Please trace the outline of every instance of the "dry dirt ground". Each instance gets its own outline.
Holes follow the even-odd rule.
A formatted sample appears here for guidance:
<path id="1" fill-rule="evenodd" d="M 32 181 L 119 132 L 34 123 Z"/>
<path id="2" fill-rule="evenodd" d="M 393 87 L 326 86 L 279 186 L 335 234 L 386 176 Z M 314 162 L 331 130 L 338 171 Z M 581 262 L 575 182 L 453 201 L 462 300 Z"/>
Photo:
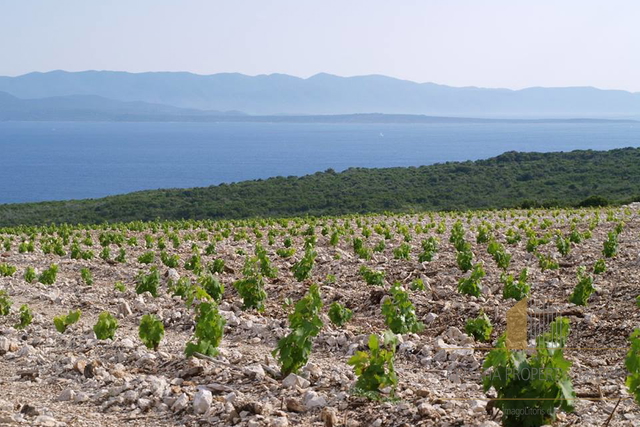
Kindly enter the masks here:
<path id="1" fill-rule="evenodd" d="M 557 259 L 561 268 L 542 272 L 535 256 L 525 250 L 526 237 L 512 246 L 505 241 L 506 230 L 534 217 L 539 223 L 533 228 L 541 234 L 559 229 L 566 236 L 574 219 L 580 232 L 586 231 L 596 211 L 505 211 L 462 214 L 379 216 L 321 219 L 315 223 L 317 257 L 310 281 L 297 282 L 289 269 L 303 254 L 304 235 L 292 236 L 295 256 L 285 260 L 276 254 L 291 229 L 306 230 L 305 220 L 290 223 L 231 224 L 231 235 L 216 243 L 216 254 L 202 256 L 205 263 L 221 257 L 228 268 L 217 276 L 227 289 L 219 308 L 227 320 L 219 356 L 211 360 L 184 357 L 184 344 L 193 336 L 194 310 L 167 292 L 168 276 L 197 277 L 182 267 L 194 243 L 203 249 L 208 243 L 194 237 L 202 230 L 210 238 L 221 233 L 215 229 L 178 230 L 183 242 L 177 250 L 167 241 L 167 252 L 180 254 L 182 264 L 172 272 L 155 258 L 163 279 L 159 297 L 134 292 L 137 272 L 150 268 L 136 259 L 147 250 L 143 235 L 152 234 L 156 240 L 164 231 L 126 231 L 127 236 L 138 236 L 138 247 L 126 245 L 127 263 L 106 262 L 97 256 L 102 249 L 97 239 L 102 230 L 90 230 L 95 256 L 91 261 L 43 253 L 37 241 L 35 252 L 18 253 L 22 233 L 14 234 L 11 249 L 1 254 L 0 261 L 18 267 L 12 277 L 0 277 L 0 289 L 5 289 L 13 303 L 11 314 L 0 317 L 0 425 L 136 426 L 159 425 L 324 426 L 500 425 L 500 413 L 486 404 L 496 391 L 483 392 L 480 369 L 490 343 L 478 343 L 464 333 L 465 321 L 485 311 L 494 325 L 493 341 L 506 330 L 505 313 L 516 301 L 502 298 L 501 272 L 487 251 L 487 243 L 476 243 L 476 226 L 482 221 L 503 226 L 491 232 L 513 256 L 509 272 L 516 275 L 527 266 L 529 273 L 531 314 L 538 308 L 552 309 L 571 319 L 571 333 L 565 354 L 573 363 L 570 373 L 578 398 L 574 413 L 560 413 L 555 425 L 604 426 L 611 413 L 610 426 L 640 426 L 640 410 L 626 390 L 624 359 L 630 333 L 640 324 L 636 297 L 640 292 L 640 225 L 637 208 L 615 209 L 615 219 L 624 221 L 617 257 L 607 260 L 607 271 L 594 279 L 597 290 L 586 307 L 577 307 L 566 300 L 576 284 L 576 269 L 583 264 L 589 269 L 602 255 L 603 241 L 615 225 L 604 208 L 590 238 L 572 246 L 570 254 L 562 258 L 553 240 L 538 250 Z M 408 286 L 415 277 L 424 279 L 425 291 L 409 291 L 418 316 L 426 324 L 423 332 L 403 335 L 394 360 L 399 379 L 395 401 L 372 401 L 351 393 L 356 377 L 346 362 L 356 350 L 366 350 L 367 335 L 385 330 L 380 304 L 395 280 Z M 279 377 L 279 365 L 271 354 L 278 340 L 288 333 L 286 301 L 302 298 L 311 283 L 320 283 L 326 312 L 331 301 L 340 301 L 355 312 L 347 326 L 335 328 L 324 314 L 324 328 L 316 339 L 309 363 L 291 385 Z M 267 302 L 265 312 L 242 311 L 242 301 L 232 284 L 240 278 L 246 254 L 254 254 L 254 227 L 263 232 L 261 240 L 278 272 L 277 279 L 266 279 Z M 456 264 L 454 247 L 448 240 L 453 223 L 461 218 L 476 261 L 484 263 L 483 296 L 476 298 L 457 292 L 458 279 L 464 276 Z M 349 234 L 343 235 L 334 247 L 321 229 L 349 223 L 358 237 L 362 231 L 357 221 L 371 229 L 378 223 L 387 223 L 393 232 L 384 251 L 365 261 L 355 256 Z M 166 334 L 157 351 L 146 349 L 138 337 L 138 325 L 142 314 L 155 313 L 165 324 Z M 120 325 L 114 340 L 96 340 L 92 327 L 103 310 L 116 315 Z M 28 265 L 41 272 L 54 262 L 60 267 L 56 284 L 27 283 L 22 276 Z M 421 241 L 431 235 L 440 238 L 439 251 L 432 262 L 418 263 Z M 80 308 L 82 318 L 62 335 L 54 327 L 52 317 Z M 385 287 L 368 286 L 357 272 L 362 264 L 386 273 Z M 407 226 L 412 236 L 410 260 L 394 259 L 393 250 L 405 241 L 397 226 Z M 33 323 L 24 330 L 15 330 L 20 305 L 28 304 L 34 315 Z M 415 232 L 415 224 L 446 223 L 446 231 L 437 234 L 436 228 Z M 79 276 L 82 267 L 91 268 L 95 284 L 87 287 Z M 365 242 L 372 248 L 384 237 L 374 232 Z M 267 231 L 277 230 L 274 246 L 267 243 Z M 117 280 L 127 285 L 124 293 L 113 288 Z M 250 239 L 232 238 L 244 229 Z M 540 224 L 546 217 L 551 225 L 542 231 Z M 12 235 L 0 233 L 0 241 Z"/>

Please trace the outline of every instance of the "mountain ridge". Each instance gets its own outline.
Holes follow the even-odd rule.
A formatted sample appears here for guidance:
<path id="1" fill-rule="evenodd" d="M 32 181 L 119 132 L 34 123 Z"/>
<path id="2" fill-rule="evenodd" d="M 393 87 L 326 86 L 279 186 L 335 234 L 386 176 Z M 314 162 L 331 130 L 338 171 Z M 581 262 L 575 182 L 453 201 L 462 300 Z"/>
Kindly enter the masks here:
<path id="1" fill-rule="evenodd" d="M 437 116 L 522 118 L 563 117 L 573 116 L 602 118 L 613 117 L 640 118 L 640 93 L 589 87 L 565 87 L 557 88 L 535 87 L 514 90 L 505 88 L 455 87 L 428 82 L 420 83 L 377 74 L 346 77 L 323 73 L 304 78 L 279 73 L 250 76 L 239 73 L 222 73 L 203 75 L 186 72 L 155 72 L 135 73 L 95 70 L 76 72 L 57 70 L 49 72 L 36 72 L 14 77 L 0 77 L 0 90 L 20 98 L 39 98 L 74 95 L 97 95 L 120 101 L 137 101 L 198 110 L 239 111 L 254 115 L 298 114 L 303 115 L 372 113 L 433 115 Z"/>
<path id="2" fill-rule="evenodd" d="M 571 118 L 513 119 L 436 116 L 401 114 L 365 113 L 330 115 L 248 115 L 238 111 L 224 111 L 188 109 L 161 104 L 155 104 L 138 101 L 119 101 L 96 95 L 73 95 L 31 99 L 21 99 L 0 90 L 0 121 L 60 121 L 129 122 L 197 122 L 269 123 L 395 123 L 399 124 L 440 123 L 616 123 L 640 123 L 638 120 L 624 119 Z"/>
<path id="3" fill-rule="evenodd" d="M 238 112 L 206 111 L 202 110 L 181 108 L 168 105 L 149 103 L 141 101 L 119 101 L 97 95 L 72 95 L 30 99 L 18 98 L 6 92 L 0 91 L 0 121 L 14 120 L 19 121 L 83 121 L 90 120 L 101 121 L 142 120 L 146 118 L 161 117 L 179 119 L 183 117 L 197 118 L 211 116 L 219 117 L 243 113 Z"/>

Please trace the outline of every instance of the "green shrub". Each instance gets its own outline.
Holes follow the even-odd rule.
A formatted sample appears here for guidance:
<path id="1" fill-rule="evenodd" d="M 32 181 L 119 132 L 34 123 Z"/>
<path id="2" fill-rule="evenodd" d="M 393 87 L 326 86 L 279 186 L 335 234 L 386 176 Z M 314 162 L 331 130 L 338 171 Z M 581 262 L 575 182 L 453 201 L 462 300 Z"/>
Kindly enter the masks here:
<path id="1" fill-rule="evenodd" d="M 172 268 L 177 268 L 179 265 L 180 258 L 178 254 L 169 255 L 166 251 L 162 251 L 160 254 L 160 258 L 162 263 L 167 267 Z"/>
<path id="2" fill-rule="evenodd" d="M 13 275 L 16 271 L 16 267 L 5 263 L 1 264 L 0 265 L 0 276 L 5 277 L 9 277 Z"/>
<path id="3" fill-rule="evenodd" d="M 372 256 L 372 250 L 364 244 L 362 239 L 358 238 L 354 238 L 353 241 L 353 245 L 354 251 L 359 258 L 366 260 L 370 260 Z"/>
<path id="4" fill-rule="evenodd" d="M 465 325 L 465 329 L 466 333 L 472 336 L 479 341 L 486 342 L 490 340 L 493 328 L 490 320 L 486 313 L 481 312 L 477 318 L 467 320 Z"/>
<path id="5" fill-rule="evenodd" d="M 470 245 L 466 244 L 462 251 L 458 251 L 456 255 L 456 262 L 459 268 L 464 272 L 466 272 L 472 269 L 473 265 L 472 260 L 473 262 L 473 254 L 470 248 Z"/>
<path id="6" fill-rule="evenodd" d="M 220 258 L 216 259 L 215 258 L 212 262 L 207 265 L 207 268 L 211 274 L 219 274 L 224 272 L 225 266 L 225 260 Z"/>
<path id="7" fill-rule="evenodd" d="M 338 302 L 333 302 L 329 308 L 328 315 L 331 321 L 335 326 L 340 327 L 344 326 L 353 316 L 353 311 Z"/>
<path id="8" fill-rule="evenodd" d="M 110 339 L 113 340 L 116 331 L 119 325 L 117 319 L 108 312 L 105 311 L 100 314 L 97 322 L 93 329 L 97 339 L 102 340 Z"/>
<path id="9" fill-rule="evenodd" d="M 264 302 L 268 296 L 264 288 L 264 280 L 260 272 L 257 257 L 252 257 L 246 259 L 243 271 L 244 278 L 234 282 L 234 287 L 243 299 L 243 309 L 250 309 L 254 308 L 260 311 L 264 311 Z"/>
<path id="10" fill-rule="evenodd" d="M 292 266 L 292 271 L 295 278 L 299 281 L 303 281 L 309 278 L 311 274 L 311 271 L 314 265 L 315 258 L 317 257 L 317 252 L 311 247 L 307 247 L 304 257 L 299 261 Z"/>
<path id="11" fill-rule="evenodd" d="M 626 385 L 629 391 L 634 397 L 636 402 L 640 405 L 640 329 L 636 328 L 632 333 L 629 338 L 631 345 L 625 357 L 625 365 L 629 373 L 629 374 L 626 378 Z"/>
<path id="12" fill-rule="evenodd" d="M 465 231 L 461 222 L 459 220 L 453 225 L 450 236 L 449 241 L 454 244 L 455 249 L 460 252 L 463 251 L 466 242 L 464 238 L 465 236 Z"/>
<path id="13" fill-rule="evenodd" d="M 289 258 L 294 255 L 296 251 L 295 248 L 280 248 L 276 250 L 276 254 L 281 257 L 284 258 Z"/>
<path id="14" fill-rule="evenodd" d="M 28 242 L 21 242 L 19 246 L 19 253 L 34 252 L 35 248 L 33 240 Z"/>
<path id="15" fill-rule="evenodd" d="M 205 255 L 212 255 L 216 254 L 216 247 L 215 242 L 211 242 L 205 247 L 204 251 Z"/>
<path id="16" fill-rule="evenodd" d="M 64 333 L 69 326 L 78 322 L 81 316 L 81 310 L 76 310 L 74 311 L 70 311 L 67 315 L 63 315 L 54 317 L 53 322 L 55 327 L 60 333 Z"/>
<path id="17" fill-rule="evenodd" d="M 141 271 L 136 278 L 136 285 L 135 289 L 137 294 L 141 294 L 145 292 L 149 292 L 152 296 L 157 297 L 158 295 L 158 288 L 160 281 L 160 275 L 156 267 L 152 267 L 148 275 Z"/>
<path id="18" fill-rule="evenodd" d="M 608 199 L 602 196 L 592 195 L 578 203 L 577 207 L 604 207 L 609 206 L 610 202 Z"/>
<path id="19" fill-rule="evenodd" d="M 603 255 L 607 258 L 612 258 L 617 254 L 618 246 L 618 234 L 614 232 L 609 232 L 607 239 L 604 243 Z"/>
<path id="20" fill-rule="evenodd" d="M 47 285 L 52 285 L 55 283 L 57 276 L 58 271 L 58 267 L 56 264 L 52 264 L 49 268 L 45 270 L 39 275 L 38 280 L 41 283 Z"/>
<path id="21" fill-rule="evenodd" d="M 379 253 L 384 252 L 385 248 L 386 250 L 386 245 L 385 240 L 380 240 L 373 248 L 373 252 Z"/>
<path id="22" fill-rule="evenodd" d="M 507 270 L 510 264 L 511 259 L 511 255 L 505 250 L 504 246 L 497 242 L 498 241 L 492 240 L 488 246 L 488 253 L 491 254 L 498 267 L 504 270 Z"/>
<path id="23" fill-rule="evenodd" d="M 81 277 L 84 282 L 87 286 L 92 286 L 94 282 L 92 273 L 90 269 L 88 268 L 82 268 L 81 271 Z"/>
<path id="24" fill-rule="evenodd" d="M 593 278 L 585 273 L 585 268 L 580 266 L 577 273 L 578 283 L 575 288 L 569 299 L 569 301 L 577 305 L 585 306 L 590 296 L 595 292 L 595 288 L 593 286 Z"/>
<path id="25" fill-rule="evenodd" d="M 187 357 L 191 357 L 195 352 L 209 356 L 215 356 L 219 353 L 217 349 L 222 339 L 224 331 L 225 319 L 219 314 L 218 309 L 215 303 L 203 302 L 196 307 L 196 324 L 194 333 L 195 343 L 193 340 L 187 343 L 185 349 L 185 353 Z"/>
<path id="26" fill-rule="evenodd" d="M 193 285 L 188 277 L 182 277 L 178 279 L 177 283 L 171 283 L 169 287 L 169 291 L 172 292 L 172 295 L 181 297 L 184 300 L 186 300 L 192 292 Z"/>
<path id="27" fill-rule="evenodd" d="M 540 244 L 540 240 L 537 237 L 533 236 L 527 240 L 526 248 L 527 252 L 532 253 L 536 252 L 537 249 Z"/>
<path id="28" fill-rule="evenodd" d="M 12 306 L 12 302 L 9 297 L 6 291 L 2 290 L 0 290 L 0 315 L 5 316 L 9 315 L 11 306 Z"/>
<path id="29" fill-rule="evenodd" d="M 580 232 L 576 230 L 572 230 L 572 231 L 569 236 L 569 238 L 568 240 L 573 243 L 578 244 L 582 242 L 583 236 Z"/>
<path id="30" fill-rule="evenodd" d="M 410 249 L 411 249 L 409 245 L 405 243 L 403 243 L 398 247 L 393 250 L 393 254 L 395 259 L 401 259 L 408 260 L 410 256 Z"/>
<path id="31" fill-rule="evenodd" d="M 503 298 L 507 299 L 512 298 L 519 301 L 528 296 L 530 291 L 530 287 L 527 281 L 528 275 L 528 271 L 525 267 L 521 272 L 519 276 L 517 282 L 512 275 L 501 274 L 501 279 L 504 285 L 503 294 Z"/>
<path id="32" fill-rule="evenodd" d="M 277 357 L 281 365 L 281 371 L 285 376 L 291 373 L 295 373 L 306 364 L 312 350 L 313 338 L 318 335 L 323 325 L 320 315 L 322 307 L 322 302 L 318 285 L 315 284 L 310 286 L 308 293 L 295 304 L 294 311 L 289 316 L 289 323 L 292 331 L 286 336 L 279 340 L 276 348 L 272 353 L 274 357 Z"/>
<path id="33" fill-rule="evenodd" d="M 398 378 L 394 366 L 394 360 L 395 350 L 398 343 L 397 337 L 390 331 L 385 331 L 381 344 L 377 335 L 373 334 L 369 336 L 368 347 L 369 351 L 357 351 L 355 355 L 351 357 L 347 363 L 354 367 L 355 373 L 358 377 L 355 385 L 356 391 L 376 399 L 382 389 L 390 387 L 392 397 L 398 382 Z"/>
<path id="34" fill-rule="evenodd" d="M 562 256 L 567 256 L 569 253 L 571 248 L 571 244 L 569 240 L 565 239 L 560 235 L 559 234 L 556 238 L 556 246 L 559 252 Z"/>
<path id="35" fill-rule="evenodd" d="M 34 268 L 32 267 L 27 267 L 25 271 L 24 278 L 27 283 L 33 283 L 37 278 L 37 276 Z"/>
<path id="36" fill-rule="evenodd" d="M 417 278 L 412 281 L 410 285 L 410 289 L 413 291 L 425 291 L 425 287 L 424 282 L 421 278 Z"/>
<path id="37" fill-rule="evenodd" d="M 119 263 L 125 263 L 126 261 L 126 252 L 124 248 L 120 248 L 117 256 L 114 260 Z"/>
<path id="38" fill-rule="evenodd" d="M 571 362 L 564 358 L 563 350 L 569 331 L 569 320 L 559 316 L 550 326 L 550 332 L 536 337 L 536 352 L 529 357 L 525 351 L 511 350 L 507 348 L 504 336 L 499 339 L 495 349 L 488 354 L 483 365 L 483 386 L 486 393 L 493 387 L 497 394 L 497 398 L 493 400 L 496 407 L 502 411 L 502 422 L 504 427 L 539 426 L 553 423 L 558 409 L 568 412 L 573 411 L 575 395 L 569 374 Z"/>
<path id="39" fill-rule="evenodd" d="M 425 240 L 423 240 L 421 244 L 423 252 L 418 257 L 419 262 L 430 262 L 433 260 L 433 256 L 437 253 L 438 249 L 438 239 L 432 236 Z"/>
<path id="40" fill-rule="evenodd" d="M 200 255 L 199 253 L 195 253 L 185 263 L 184 268 L 187 270 L 192 271 L 196 274 L 200 274 L 201 273 L 203 268 L 202 264 L 202 260 Z"/>
<path id="41" fill-rule="evenodd" d="M 396 282 L 390 289 L 391 296 L 385 299 L 382 305 L 382 313 L 385 318 L 385 323 L 390 330 L 397 334 L 404 334 L 410 332 L 418 332 L 424 329 L 424 325 L 418 321 L 414 307 L 407 292 L 403 290 L 400 283 Z"/>
<path id="42" fill-rule="evenodd" d="M 512 229 L 509 229 L 506 233 L 506 240 L 508 244 L 513 245 L 519 242 L 522 238 L 520 234 L 516 231 Z"/>
<path id="43" fill-rule="evenodd" d="M 142 316 L 139 328 L 139 337 L 145 346 L 150 349 L 157 350 L 158 347 L 164 335 L 164 326 L 161 320 L 154 315 L 151 314 L 147 314 Z"/>
<path id="44" fill-rule="evenodd" d="M 139 263 L 148 264 L 153 263 L 155 259 L 155 253 L 152 251 L 148 251 L 138 257 L 138 261 Z"/>
<path id="45" fill-rule="evenodd" d="M 109 261 L 111 256 L 111 253 L 109 247 L 104 247 L 100 253 L 99 255 L 101 259 L 102 259 L 105 261 Z"/>
<path id="46" fill-rule="evenodd" d="M 271 262 L 267 255 L 266 250 L 258 243 L 255 247 L 255 253 L 259 261 L 261 273 L 264 277 L 273 278 L 277 277 L 277 268 L 273 267 Z"/>
<path id="47" fill-rule="evenodd" d="M 372 270 L 367 267 L 363 265 L 359 270 L 359 274 L 364 278 L 365 282 L 369 285 L 384 286 L 385 274 L 383 271 L 378 271 Z"/>
<path id="48" fill-rule="evenodd" d="M 19 323 L 13 326 L 17 329 L 23 329 L 30 325 L 32 322 L 33 317 L 30 308 L 25 304 L 24 304 L 20 307 L 19 312 L 20 318 Z"/>
<path id="49" fill-rule="evenodd" d="M 198 279 L 198 283 L 207 293 L 211 298 L 217 302 L 221 301 L 225 289 L 223 284 L 216 278 L 210 274 L 202 276 Z"/>
<path id="50" fill-rule="evenodd" d="M 481 295 L 481 289 L 480 285 L 481 279 L 485 276 L 485 272 L 481 263 L 475 264 L 471 273 L 469 277 L 460 279 L 458 285 L 458 291 L 461 293 L 478 297 Z"/>
<path id="51" fill-rule="evenodd" d="M 539 267 L 541 270 L 543 272 L 547 270 L 556 270 L 560 267 L 559 266 L 558 262 L 551 257 L 551 255 L 546 255 L 539 253 L 537 255 L 539 263 Z"/>
<path id="52" fill-rule="evenodd" d="M 488 242 L 490 239 L 490 232 L 488 227 L 484 224 L 480 224 L 477 228 L 477 233 L 476 242 L 479 244 Z"/>
<path id="53" fill-rule="evenodd" d="M 605 272 L 606 270 L 606 264 L 604 259 L 598 259 L 594 264 L 593 268 L 594 274 L 600 274 Z"/>

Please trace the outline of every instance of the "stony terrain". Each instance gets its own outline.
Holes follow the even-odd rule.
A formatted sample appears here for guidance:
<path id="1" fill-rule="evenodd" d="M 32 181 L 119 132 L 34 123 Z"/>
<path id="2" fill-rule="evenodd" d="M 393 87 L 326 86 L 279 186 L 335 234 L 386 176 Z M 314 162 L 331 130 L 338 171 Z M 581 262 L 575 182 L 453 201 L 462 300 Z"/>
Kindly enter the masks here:
<path id="1" fill-rule="evenodd" d="M 191 425 L 290 426 L 302 425 L 355 426 L 473 425 L 498 427 L 501 414 L 488 403 L 495 393 L 482 391 L 481 365 L 491 343 L 478 343 L 464 332 L 465 321 L 484 310 L 494 323 L 493 340 L 505 331 L 505 313 L 516 301 L 503 299 L 500 272 L 484 243 L 476 243 L 476 228 L 483 220 L 495 227 L 490 233 L 513 255 L 509 272 L 515 274 L 527 266 L 531 285 L 530 308 L 552 308 L 570 319 L 572 330 L 565 354 L 572 361 L 571 376 L 579 398 L 574 413 L 559 413 L 557 425 L 603 426 L 612 415 L 609 426 L 640 426 L 640 410 L 626 390 L 624 359 L 629 336 L 640 320 L 636 297 L 640 292 L 640 223 L 637 206 L 612 210 L 506 211 L 424 215 L 378 216 L 224 223 L 169 223 L 166 229 L 179 235 L 182 244 L 175 249 L 167 238 L 166 252 L 180 254 L 181 265 L 173 270 L 154 260 L 162 275 L 162 288 L 159 297 L 134 292 L 137 273 L 150 268 L 136 259 L 146 251 L 144 235 L 153 235 L 153 242 L 168 234 L 162 226 L 136 225 L 123 230 L 127 237 L 137 236 L 137 247 L 124 243 L 127 255 L 125 264 L 99 258 L 101 229 L 72 229 L 72 237 L 83 243 L 88 233 L 93 245 L 81 244 L 83 250 L 92 250 L 96 257 L 86 260 L 42 253 L 40 229 L 0 229 L 0 242 L 12 238 L 10 248 L 0 253 L 0 262 L 17 267 L 16 274 L 0 278 L 0 289 L 6 290 L 13 303 L 10 315 L 0 317 L 0 425 L 27 424 L 50 426 Z M 403 335 L 394 360 L 399 379 L 395 399 L 373 401 L 351 392 L 357 376 L 346 362 L 358 350 L 365 350 L 369 334 L 386 329 L 380 307 L 391 283 L 399 281 L 407 287 L 414 278 L 422 278 L 427 289 L 409 292 L 419 318 L 426 326 L 421 333 Z M 194 332 L 194 309 L 168 291 L 168 282 L 187 275 L 195 282 L 196 274 L 183 268 L 195 245 L 202 251 L 217 235 L 216 254 L 202 255 L 203 262 L 224 258 L 225 271 L 217 275 L 226 288 L 219 310 L 227 320 L 219 355 L 214 358 L 185 358 L 184 348 Z M 278 340 L 288 333 L 288 302 L 302 298 L 311 283 L 319 283 L 326 310 L 332 301 L 340 301 L 355 312 L 353 319 L 342 328 L 334 327 L 324 313 L 324 328 L 315 340 L 309 363 L 298 374 L 282 378 L 279 364 L 271 354 Z M 540 235 L 550 231 L 569 234 L 572 222 L 579 231 L 586 231 L 598 211 L 599 220 L 590 237 L 572 247 L 569 255 L 560 256 L 553 240 L 537 249 L 559 261 L 560 269 L 541 271 L 536 256 L 526 251 L 526 237 L 514 244 L 506 243 L 505 232 L 527 220 Z M 264 312 L 245 311 L 232 282 L 241 278 L 244 261 L 259 239 L 279 273 L 275 279 L 265 279 L 268 296 Z M 481 297 L 465 296 L 457 291 L 458 279 L 464 276 L 456 264 L 455 251 L 448 239 L 453 223 L 461 219 L 474 254 L 474 262 L 483 261 L 486 272 Z M 576 284 L 576 271 L 581 264 L 589 269 L 602 255 L 603 241 L 619 220 L 624 222 L 617 256 L 607 260 L 607 271 L 595 277 L 596 292 L 585 307 L 577 307 L 566 300 Z M 385 249 L 364 261 L 354 253 L 350 232 L 343 233 L 336 247 L 329 242 L 332 229 L 349 224 L 356 236 L 385 222 L 392 232 Z M 311 280 L 297 282 L 290 266 L 301 257 L 309 224 L 317 237 L 316 257 Z M 149 313 L 156 314 L 164 323 L 166 334 L 157 351 L 145 347 L 137 336 L 140 317 Z M 114 340 L 96 340 L 92 327 L 103 310 L 116 315 L 120 324 Z M 54 263 L 60 266 L 56 284 L 27 283 L 22 276 L 29 265 L 40 273 Z M 82 318 L 63 334 L 55 330 L 52 317 L 80 308 Z M 436 235 L 441 243 L 433 261 L 418 263 L 421 240 Z M 386 273 L 386 285 L 382 287 L 367 285 L 357 271 L 363 264 Z M 15 329 L 20 305 L 28 304 L 35 316 L 31 325 L 21 330 Z M 297 252 L 288 260 L 274 253 L 289 235 Z M 410 236 L 410 259 L 394 259 L 393 249 L 404 243 L 406 231 Z M 91 270 L 95 283 L 87 287 L 79 273 L 84 266 Z M 35 250 L 19 253 L 19 242 L 32 240 L 35 231 Z M 364 242 L 372 248 L 385 237 L 374 232 Z M 124 292 L 113 288 L 118 280 L 127 286 Z M 428 223 L 444 224 L 444 228 L 421 228 Z M 271 246 L 267 239 L 270 229 L 275 240 Z M 117 245 L 111 245 L 112 255 L 117 254 Z"/>

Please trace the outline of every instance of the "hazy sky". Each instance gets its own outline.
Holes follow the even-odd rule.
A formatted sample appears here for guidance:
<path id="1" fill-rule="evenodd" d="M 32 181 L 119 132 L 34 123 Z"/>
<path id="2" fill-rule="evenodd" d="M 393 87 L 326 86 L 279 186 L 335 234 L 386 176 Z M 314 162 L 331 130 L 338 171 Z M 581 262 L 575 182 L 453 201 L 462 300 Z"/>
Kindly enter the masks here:
<path id="1" fill-rule="evenodd" d="M 447 85 L 520 88 L 531 86 L 589 86 L 640 91 L 640 0 L 289 0 L 0 0 L 0 75 L 17 75 L 33 71 L 102 69 L 132 71 L 188 71 L 197 73 L 238 72 L 249 74 L 285 73 L 305 77 L 321 72 L 344 75 L 382 74 L 422 82 L 430 81 Z"/>

